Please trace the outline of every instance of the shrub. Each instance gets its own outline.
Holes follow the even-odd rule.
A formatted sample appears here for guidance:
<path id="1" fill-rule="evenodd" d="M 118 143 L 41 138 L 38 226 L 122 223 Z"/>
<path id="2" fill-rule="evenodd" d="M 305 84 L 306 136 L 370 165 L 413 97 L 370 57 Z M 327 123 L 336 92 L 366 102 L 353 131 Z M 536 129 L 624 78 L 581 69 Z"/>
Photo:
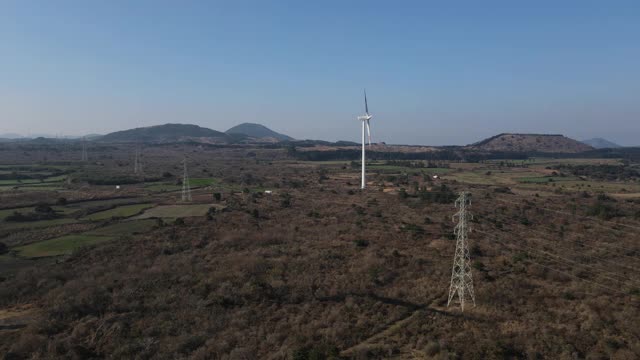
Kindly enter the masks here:
<path id="1" fill-rule="evenodd" d="M 0 255 L 8 253 L 9 249 L 7 245 L 5 243 L 1 242 L 0 243 Z"/>
<path id="2" fill-rule="evenodd" d="M 401 199 L 405 199 L 409 196 L 408 195 L 405 189 L 403 188 L 402 187 L 399 191 L 399 196 Z"/>
<path id="3" fill-rule="evenodd" d="M 367 247 L 369 244 L 370 243 L 366 240 L 362 239 L 358 239 L 353 242 L 355 243 L 357 247 Z"/>
<path id="4" fill-rule="evenodd" d="M 291 207 L 292 204 L 291 199 L 292 201 L 292 196 L 288 193 L 286 192 L 281 195 L 281 207 L 283 208 L 287 208 Z"/>
<path id="5" fill-rule="evenodd" d="M 432 356 L 433 356 L 439 353 L 440 351 L 440 347 L 439 343 L 432 341 L 431 341 L 426 345 L 424 350 L 427 355 Z"/>
<path id="6" fill-rule="evenodd" d="M 35 212 L 37 213 L 44 214 L 48 214 L 56 212 L 51 208 L 51 207 L 46 204 L 38 204 L 34 209 Z"/>
<path id="7" fill-rule="evenodd" d="M 605 220 L 609 220 L 610 219 L 621 215 L 618 209 L 602 201 L 598 201 L 587 209 L 587 215 L 592 216 L 597 216 Z"/>
<path id="8" fill-rule="evenodd" d="M 527 226 L 531 225 L 531 221 L 526 217 L 523 217 L 520 219 L 520 223 L 523 225 Z"/>

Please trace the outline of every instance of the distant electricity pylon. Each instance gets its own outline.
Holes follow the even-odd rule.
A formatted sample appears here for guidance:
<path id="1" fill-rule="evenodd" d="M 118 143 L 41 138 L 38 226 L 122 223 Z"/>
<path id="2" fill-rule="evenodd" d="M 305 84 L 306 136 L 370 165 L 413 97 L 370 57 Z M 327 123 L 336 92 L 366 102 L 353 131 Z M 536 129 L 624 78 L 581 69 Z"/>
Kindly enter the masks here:
<path id="1" fill-rule="evenodd" d="M 469 230 L 468 219 L 473 217 L 468 213 L 467 208 L 470 204 L 470 193 L 463 191 L 455 202 L 455 206 L 460 209 L 452 218 L 458 218 L 458 223 L 453 230 L 456 237 L 456 247 L 453 265 L 450 288 L 447 306 L 448 307 L 456 295 L 458 295 L 461 310 L 464 311 L 465 299 L 469 298 L 475 307 L 475 298 L 470 263 L 470 258 L 467 240 L 467 234 Z"/>
<path id="2" fill-rule="evenodd" d="M 140 174 L 143 172 L 142 171 L 141 150 L 138 148 L 136 148 L 135 152 L 134 169 L 134 173 L 136 174 Z"/>
<path id="3" fill-rule="evenodd" d="M 81 161 L 85 162 L 88 161 L 88 157 L 86 145 L 86 140 L 83 136 L 82 144 L 82 148 Z"/>
<path id="4" fill-rule="evenodd" d="M 192 201 L 192 199 L 191 192 L 189 184 L 189 178 L 187 168 L 187 161 L 186 156 L 183 161 L 184 165 L 184 171 L 182 187 L 182 201 L 184 202 L 188 202 Z"/>

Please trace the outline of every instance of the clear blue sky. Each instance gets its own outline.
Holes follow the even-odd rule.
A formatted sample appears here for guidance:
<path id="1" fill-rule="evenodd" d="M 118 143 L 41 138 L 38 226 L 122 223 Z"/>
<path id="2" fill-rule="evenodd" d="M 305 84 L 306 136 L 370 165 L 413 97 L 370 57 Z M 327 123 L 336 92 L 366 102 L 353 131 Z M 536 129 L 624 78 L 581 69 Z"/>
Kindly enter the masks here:
<path id="1" fill-rule="evenodd" d="M 392 143 L 431 144 L 465 144 L 502 132 L 560 133 L 579 139 L 601 136 L 625 145 L 640 145 L 640 1 L 285 1 L 49 1 L 7 0 L 0 2 L 0 132 L 67 134 L 104 133 L 121 129 L 172 122 L 193 123 L 222 131 L 240 122 L 258 122 L 297 138 L 357 140 L 360 132 L 356 116 L 363 112 L 362 89 L 368 90 L 374 140 Z"/>

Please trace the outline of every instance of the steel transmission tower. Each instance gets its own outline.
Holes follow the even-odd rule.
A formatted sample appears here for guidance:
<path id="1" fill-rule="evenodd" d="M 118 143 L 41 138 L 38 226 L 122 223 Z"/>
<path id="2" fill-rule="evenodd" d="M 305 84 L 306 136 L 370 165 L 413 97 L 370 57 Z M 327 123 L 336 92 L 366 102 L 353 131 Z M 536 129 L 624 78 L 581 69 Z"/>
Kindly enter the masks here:
<path id="1" fill-rule="evenodd" d="M 82 148 L 81 161 L 85 162 L 88 161 L 88 157 L 86 145 L 86 140 L 83 136 L 82 144 Z"/>
<path id="2" fill-rule="evenodd" d="M 182 187 L 182 198 L 181 198 L 183 202 L 188 202 L 192 201 L 191 190 L 190 190 L 188 173 L 187 170 L 187 161 L 186 156 L 183 161 L 184 165 L 184 173 Z"/>
<path id="3" fill-rule="evenodd" d="M 134 173 L 137 174 L 141 174 L 142 172 L 142 162 L 140 157 L 141 155 L 141 150 L 138 148 L 136 148 L 135 152 L 134 169 Z"/>
<path id="4" fill-rule="evenodd" d="M 457 216 L 458 222 L 454 229 L 454 233 L 456 236 L 456 247 L 453 265 L 450 288 L 447 307 L 450 305 L 454 297 L 458 295 L 459 300 L 462 312 L 464 310 L 465 300 L 469 298 L 475 307 L 475 299 L 471 269 L 470 264 L 470 258 L 467 239 L 467 235 L 470 228 L 467 221 L 473 217 L 466 209 L 470 204 L 470 193 L 463 191 L 455 202 L 455 206 L 460 210 L 453 216 L 454 220 Z"/>

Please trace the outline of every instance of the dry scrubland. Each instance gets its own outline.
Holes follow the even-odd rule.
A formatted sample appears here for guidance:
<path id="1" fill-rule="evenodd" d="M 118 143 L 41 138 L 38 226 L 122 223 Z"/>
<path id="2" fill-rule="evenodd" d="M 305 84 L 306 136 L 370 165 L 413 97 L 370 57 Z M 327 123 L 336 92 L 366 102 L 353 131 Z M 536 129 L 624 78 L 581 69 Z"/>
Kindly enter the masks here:
<path id="1" fill-rule="evenodd" d="M 640 238 L 640 184 L 630 171 L 612 177 L 606 165 L 621 166 L 618 160 L 571 160 L 499 161 L 473 164 L 440 162 L 428 168 L 409 162 L 374 162 L 370 168 L 370 189 L 358 191 L 358 166 L 347 161 L 303 162 L 288 158 L 286 150 L 181 146 L 148 147 L 144 151 L 145 176 L 132 176 L 132 147 L 121 145 L 92 148 L 89 164 L 78 163 L 78 149 L 5 149 L 0 152 L 0 164 L 41 167 L 17 171 L 22 174 L 57 167 L 64 173 L 52 173 L 54 190 L 14 186 L 0 192 L 1 215 L 10 217 L 16 210 L 29 219 L 0 222 L 0 238 L 9 252 L 0 256 L 0 352 L 8 359 L 66 357 L 70 358 L 315 359 L 357 358 L 442 359 L 575 359 L 632 359 L 640 357 Z M 446 305 L 454 247 L 452 218 L 454 193 L 465 189 L 472 192 L 473 229 L 470 238 L 477 306 L 461 310 Z M 182 153 L 189 155 L 190 176 L 194 179 L 193 206 L 179 204 Z M 587 164 L 597 168 L 575 168 Z"/>

